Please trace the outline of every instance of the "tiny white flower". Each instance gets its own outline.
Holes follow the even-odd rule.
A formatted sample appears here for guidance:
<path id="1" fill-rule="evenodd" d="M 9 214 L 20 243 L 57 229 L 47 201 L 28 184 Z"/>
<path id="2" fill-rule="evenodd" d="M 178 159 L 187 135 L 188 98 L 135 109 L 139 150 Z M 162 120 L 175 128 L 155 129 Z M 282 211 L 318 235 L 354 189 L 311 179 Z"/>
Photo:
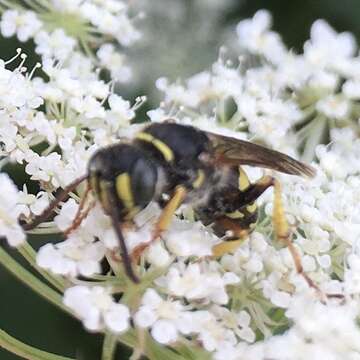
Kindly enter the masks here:
<path id="1" fill-rule="evenodd" d="M 54 244 L 49 243 L 41 247 L 37 254 L 37 264 L 43 268 L 51 271 L 56 274 L 73 277 L 80 275 L 88 277 L 101 271 L 100 261 L 101 261 L 105 254 L 105 248 L 100 242 L 88 243 L 82 241 L 74 235 L 72 235 L 65 241 L 60 243 Z"/>
<path id="2" fill-rule="evenodd" d="M 230 273 L 226 273 L 222 276 L 218 273 L 209 269 L 202 270 L 200 264 L 196 263 L 194 264 L 189 264 L 185 269 L 180 263 L 177 267 L 173 265 L 166 276 L 159 280 L 163 285 L 167 287 L 168 291 L 171 295 L 185 297 L 189 300 L 208 300 L 218 304 L 226 304 L 228 301 L 228 295 L 226 291 L 226 285 L 239 283 L 239 278 L 234 274 Z"/>
<path id="3" fill-rule="evenodd" d="M 357 80 L 350 79 L 345 82 L 342 87 L 342 92 L 350 99 L 356 100 L 360 99 L 360 82 Z"/>
<path id="4" fill-rule="evenodd" d="M 150 246 L 147 252 L 146 257 L 147 261 L 151 264 L 158 267 L 164 267 L 170 264 L 171 260 L 169 253 L 166 250 L 158 240 L 156 243 Z"/>
<path id="5" fill-rule="evenodd" d="M 89 287 L 83 286 L 74 286 L 66 290 L 64 294 L 64 304 L 74 311 L 75 315 L 79 317 L 83 322 L 84 326 L 91 331 L 99 331 L 106 328 L 115 333 L 121 333 L 126 331 L 129 327 L 130 313 L 128 308 L 124 304 L 115 303 L 108 289 L 100 286 Z"/>
<path id="6" fill-rule="evenodd" d="M 342 119 L 342 118 L 346 118 L 347 115 L 350 110 L 350 106 L 349 102 L 345 99 L 338 96 L 332 95 L 331 95 L 326 98 L 319 100 L 316 105 L 317 110 L 327 116 L 331 118 Z"/>
<path id="7" fill-rule="evenodd" d="M 50 34 L 44 31 L 41 31 L 36 35 L 34 39 L 36 46 L 35 51 L 39 54 L 45 58 L 49 58 L 53 57 L 58 60 L 65 61 L 71 54 L 74 50 L 76 42 L 74 38 L 70 37 L 65 34 L 64 30 L 59 28 L 55 30 Z"/>
<path id="8" fill-rule="evenodd" d="M 206 350 L 211 352 L 220 349 L 228 344 L 235 345 L 237 341 L 234 332 L 227 328 L 219 322 L 213 314 L 207 311 L 197 311 L 192 314 L 192 323 L 193 321 L 194 332 L 198 333 L 198 340 L 200 340 L 203 346 Z"/>
<path id="9" fill-rule="evenodd" d="M 110 70 L 112 77 L 121 82 L 128 82 L 132 75 L 131 68 L 126 65 L 125 57 L 117 52 L 112 44 L 104 44 L 100 46 L 98 52 L 97 50 L 97 55 L 100 60 L 101 65 Z"/>
<path id="10" fill-rule="evenodd" d="M 185 308 L 179 301 L 163 300 L 155 290 L 150 288 L 151 289 L 147 289 L 142 299 L 141 306 L 135 314 L 134 319 L 136 325 L 143 328 L 147 328 L 151 327 L 151 334 L 156 341 L 163 344 L 168 344 L 176 341 L 182 329 L 182 324 L 185 320 L 184 317 L 186 313 Z"/>
<path id="11" fill-rule="evenodd" d="M 6 173 L 0 173 L 0 187 L 2 190 L 0 196 L 0 235 L 6 237 L 8 243 L 12 246 L 19 246 L 24 242 L 26 238 L 25 234 L 22 229 L 18 222 L 18 217 L 22 209 L 18 207 L 18 203 L 20 199 L 20 194 L 16 187 Z"/>
<path id="12" fill-rule="evenodd" d="M 31 38 L 39 31 L 42 26 L 42 22 L 38 18 L 36 14 L 32 11 L 28 11 L 20 12 L 16 10 L 7 10 L 3 12 L 0 23 L 0 28 L 1 32 L 4 37 L 10 37 L 16 35 L 20 41 L 25 42 Z"/>
<path id="13" fill-rule="evenodd" d="M 247 312 L 243 310 L 237 313 L 232 311 L 230 311 L 226 308 L 215 305 L 211 307 L 211 311 L 225 327 L 232 330 L 239 338 L 251 343 L 255 341 L 255 334 L 249 326 L 251 321 L 251 317 Z"/>
<path id="14" fill-rule="evenodd" d="M 304 46 L 304 56 L 309 62 L 319 67 L 330 67 L 339 68 L 345 60 L 353 55 L 356 49 L 356 42 L 354 36 L 347 32 L 337 34 L 325 20 L 316 20 L 311 27 L 311 40 L 307 41 Z"/>
<path id="15" fill-rule="evenodd" d="M 178 256 L 196 256 L 200 257 L 212 255 L 212 247 L 219 241 L 216 237 L 203 227 L 201 223 L 188 223 L 184 221 L 178 221 L 174 219 L 172 226 L 164 235 L 165 241 L 168 249 L 174 254 Z"/>
<path id="16" fill-rule="evenodd" d="M 270 30 L 272 20 L 269 12 L 265 10 L 260 10 L 255 13 L 254 18 L 241 21 L 237 27 L 237 33 L 240 46 L 256 54 L 262 54 L 271 61 L 278 62 L 284 56 L 285 48 L 278 34 Z"/>
<path id="17" fill-rule="evenodd" d="M 23 205 L 24 206 L 22 212 L 22 214 L 26 216 L 27 218 L 30 214 L 30 212 L 34 214 L 34 215 L 38 215 L 42 213 L 49 204 L 49 198 L 47 193 L 42 191 L 38 192 L 36 195 L 30 194 L 28 193 L 26 185 L 24 185 L 23 189 L 24 190 L 19 192 L 19 203 Z"/>

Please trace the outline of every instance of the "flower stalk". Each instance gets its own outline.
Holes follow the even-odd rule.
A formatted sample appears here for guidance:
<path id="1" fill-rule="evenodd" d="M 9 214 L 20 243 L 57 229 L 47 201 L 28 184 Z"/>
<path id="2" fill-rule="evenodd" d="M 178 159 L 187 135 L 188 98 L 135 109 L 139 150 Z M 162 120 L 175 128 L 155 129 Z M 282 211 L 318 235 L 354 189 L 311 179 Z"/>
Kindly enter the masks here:
<path id="1" fill-rule="evenodd" d="M 61 356 L 44 351 L 28 345 L 11 336 L 3 330 L 0 330 L 0 347 L 24 359 L 31 360 L 76 360 L 72 358 Z"/>

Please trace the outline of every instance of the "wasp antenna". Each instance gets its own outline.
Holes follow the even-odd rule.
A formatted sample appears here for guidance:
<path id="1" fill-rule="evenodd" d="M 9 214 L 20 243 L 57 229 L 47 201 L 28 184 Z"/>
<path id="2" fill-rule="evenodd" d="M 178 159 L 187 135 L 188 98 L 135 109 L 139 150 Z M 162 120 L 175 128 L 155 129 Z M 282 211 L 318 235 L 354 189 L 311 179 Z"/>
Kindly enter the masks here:
<path id="1" fill-rule="evenodd" d="M 116 205 L 111 200 L 110 203 L 109 210 L 110 210 L 109 214 L 111 218 L 113 227 L 115 230 L 119 243 L 121 252 L 121 256 L 125 272 L 128 277 L 135 283 L 139 283 L 140 281 L 138 277 L 136 276 L 132 267 L 132 263 L 127 248 L 120 226 L 119 219 L 119 214 Z M 111 196 L 109 196 L 110 199 L 114 199 L 113 194 L 108 190 Z"/>
<path id="2" fill-rule="evenodd" d="M 36 227 L 41 223 L 45 221 L 50 217 L 54 210 L 59 204 L 59 203 L 63 201 L 67 198 L 69 193 L 75 189 L 79 184 L 88 178 L 88 175 L 84 175 L 68 185 L 63 189 L 60 193 L 49 205 L 41 214 L 35 217 L 31 223 L 23 224 L 22 223 L 22 227 L 25 231 L 34 229 Z"/>

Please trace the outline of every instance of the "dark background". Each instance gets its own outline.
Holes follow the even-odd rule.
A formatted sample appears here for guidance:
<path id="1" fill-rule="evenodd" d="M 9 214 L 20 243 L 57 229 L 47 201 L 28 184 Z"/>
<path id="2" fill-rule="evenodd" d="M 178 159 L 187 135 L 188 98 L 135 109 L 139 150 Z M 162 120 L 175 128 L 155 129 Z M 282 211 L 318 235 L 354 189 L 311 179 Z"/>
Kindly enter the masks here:
<path id="1" fill-rule="evenodd" d="M 65 356 L 88 360 L 100 359 L 101 347 L 101 335 L 89 334 L 83 330 L 82 325 L 56 309 L 38 296 L 33 294 L 27 287 L 20 283 L 0 267 L 1 294 L 0 299 L 0 327 L 17 338 L 36 347 Z M 243 18 L 251 17 L 258 9 L 266 8 L 272 12 L 274 21 L 273 29 L 281 34 L 286 44 L 296 51 L 301 52 L 303 43 L 309 38 L 310 27 L 314 20 L 321 18 L 326 20 L 338 31 L 351 31 L 359 41 L 360 33 L 360 4 L 358 0 L 305 0 L 301 1 L 267 0 L 249 0 L 236 2 L 218 19 L 217 27 L 230 28 Z M 151 94 L 147 108 L 155 107 L 158 96 L 154 90 L 153 81 L 160 76 L 165 75 L 172 78 L 189 76 L 208 67 L 216 60 L 219 46 L 224 38 L 219 33 L 219 37 L 213 36 L 209 39 L 199 39 L 192 37 L 183 48 L 170 38 L 166 44 L 165 49 L 154 56 L 143 58 L 143 62 L 134 63 L 136 69 L 147 67 L 149 62 L 165 65 L 159 67 L 153 66 L 146 76 L 125 87 L 120 87 L 120 93 L 130 99 L 143 94 Z M 8 40 L 0 39 L 0 57 L 6 59 L 12 57 L 17 47 L 22 46 L 30 56 L 33 47 L 32 43 L 20 44 L 13 39 Z M 188 16 L 186 27 L 190 26 L 191 32 L 195 32 L 203 25 L 199 23 L 199 17 L 192 12 L 194 0 L 175 0 L 183 2 L 192 16 Z M 165 29 L 160 26 L 152 27 L 148 23 L 148 41 L 156 39 L 160 36 L 164 37 Z M 0 349 L 0 360 L 15 360 L 19 358 Z M 123 351 L 119 351 L 116 359 L 128 359 L 128 354 Z M 174 50 L 170 46 L 177 46 L 176 51 L 182 55 L 172 56 Z M 36 62 L 36 58 L 29 58 L 28 67 Z M 176 33 L 181 38 L 182 34 L 181 27 Z M 145 51 L 134 48 L 132 55 L 136 55 L 136 51 Z M 148 0 L 154 4 L 160 0 Z M 161 2 L 165 4 L 167 0 Z"/>

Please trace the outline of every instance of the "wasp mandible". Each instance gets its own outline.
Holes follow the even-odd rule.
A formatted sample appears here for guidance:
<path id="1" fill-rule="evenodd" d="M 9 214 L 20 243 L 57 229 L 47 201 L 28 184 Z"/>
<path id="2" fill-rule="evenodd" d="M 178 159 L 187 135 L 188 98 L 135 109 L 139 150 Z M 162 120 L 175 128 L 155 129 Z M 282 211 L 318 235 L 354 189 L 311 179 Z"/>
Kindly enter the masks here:
<path id="1" fill-rule="evenodd" d="M 282 153 L 245 141 L 200 130 L 192 126 L 170 122 L 148 124 L 130 143 L 120 142 L 100 149 L 94 153 L 89 162 L 87 174 L 67 186 L 42 214 L 34 218 L 31 223 L 23 225 L 25 230 L 32 229 L 51 216 L 52 211 L 83 181 L 87 179 L 88 189 L 80 204 L 79 211 L 66 235 L 75 229 L 89 211 L 81 212 L 87 194 L 92 191 L 111 220 L 119 241 L 122 260 L 126 274 L 133 282 L 140 282 L 132 266 L 151 242 L 139 245 L 130 256 L 127 250 L 121 227 L 126 222 L 131 222 L 135 215 L 153 201 L 160 203 L 163 209 L 153 231 L 152 241 L 156 240 L 167 229 L 176 210 L 182 203 L 192 203 L 196 217 L 206 224 L 212 224 L 215 232 L 226 240 L 213 248 L 213 256 L 219 256 L 235 250 L 253 229 L 257 219 L 257 207 L 255 201 L 267 188 L 274 186 L 273 225 L 278 238 L 285 242 L 294 258 L 296 269 L 312 287 L 317 287 L 302 270 L 300 258 L 291 241 L 291 233 L 283 209 L 280 184 L 275 178 L 268 175 L 251 184 L 242 166 L 247 165 L 271 169 L 288 174 L 312 177 L 315 173 L 313 168 Z M 168 200 L 164 203 L 164 194 Z"/>

